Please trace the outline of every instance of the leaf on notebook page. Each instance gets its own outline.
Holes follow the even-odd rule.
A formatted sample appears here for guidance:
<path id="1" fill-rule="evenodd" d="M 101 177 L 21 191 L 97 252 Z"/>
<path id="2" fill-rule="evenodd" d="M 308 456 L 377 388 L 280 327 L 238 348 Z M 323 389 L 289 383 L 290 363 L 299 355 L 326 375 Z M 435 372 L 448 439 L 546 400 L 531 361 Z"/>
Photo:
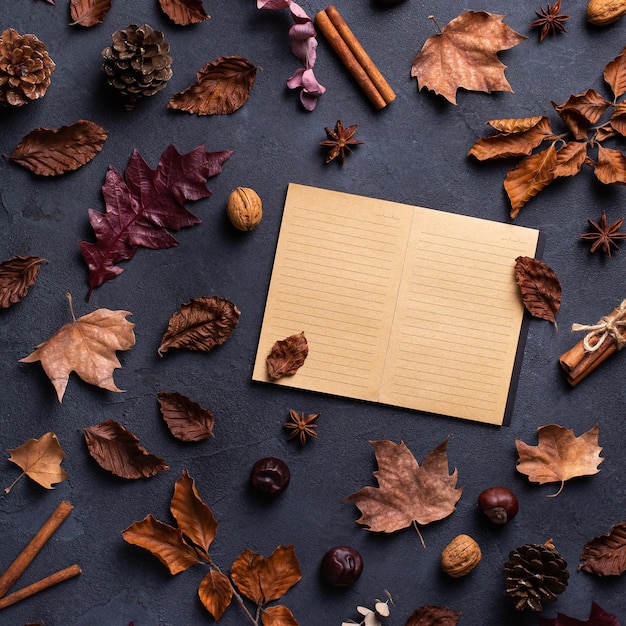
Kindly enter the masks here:
<path id="1" fill-rule="evenodd" d="M 515 277 L 520 290 L 524 306 L 533 316 L 550 321 L 556 325 L 556 315 L 560 307 L 562 291 L 557 274 L 544 262 L 531 257 L 520 256 L 515 259 Z"/>

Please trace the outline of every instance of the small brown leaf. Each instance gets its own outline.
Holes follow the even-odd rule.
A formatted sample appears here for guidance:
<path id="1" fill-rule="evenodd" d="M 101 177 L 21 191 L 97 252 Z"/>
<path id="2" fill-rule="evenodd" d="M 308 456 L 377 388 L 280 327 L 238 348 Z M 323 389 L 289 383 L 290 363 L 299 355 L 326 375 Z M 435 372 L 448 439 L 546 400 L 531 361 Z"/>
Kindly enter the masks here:
<path id="1" fill-rule="evenodd" d="M 210 18 L 203 7 L 202 0 L 158 0 L 163 11 L 175 24 L 184 26 L 203 21 Z"/>
<path id="2" fill-rule="evenodd" d="M 597 177 L 602 183 L 607 184 L 617 183 L 622 184 L 626 184 L 626 156 L 619 150 L 606 148 L 602 145 L 598 145 L 598 151 L 597 162 L 595 168 L 595 173 Z"/>
<path id="3" fill-rule="evenodd" d="M 278 379 L 286 375 L 293 375 L 304 363 L 308 355 L 308 343 L 303 332 L 298 334 L 292 335 L 283 340 L 276 341 L 273 346 L 266 360 L 268 374 L 271 379 Z"/>
<path id="4" fill-rule="evenodd" d="M 70 0 L 70 12 L 73 22 L 69 25 L 80 25 L 85 27 L 89 27 L 103 22 L 112 4 L 112 0 Z"/>
<path id="5" fill-rule="evenodd" d="M 0 264 L 0 308 L 7 308 L 23 299 L 27 294 L 29 289 L 36 281 L 41 265 L 47 261 L 45 259 L 35 256 L 14 256 L 10 259 Z"/>
<path id="6" fill-rule="evenodd" d="M 556 111 L 568 126 L 577 139 L 585 139 L 587 135 L 587 125 L 597 123 L 611 103 L 595 90 L 591 88 L 584 93 L 575 95 L 571 95 L 565 103 L 559 104 L 552 103 Z M 569 116 L 573 114 L 575 119 L 570 120 Z"/>
<path id="7" fill-rule="evenodd" d="M 510 118 L 489 120 L 485 123 L 491 126 L 496 130 L 502 133 L 521 133 L 533 129 L 539 125 L 543 125 L 549 119 L 545 116 L 533 116 L 535 117 L 523 118 Z M 549 130 L 550 134 L 552 134 L 551 128 Z"/>
<path id="8" fill-rule="evenodd" d="M 462 613 L 442 607 L 429 605 L 425 605 L 414 611 L 410 616 L 405 626 L 456 626 Z"/>
<path id="9" fill-rule="evenodd" d="M 298 626 L 298 623 L 289 608 L 283 605 L 275 605 L 264 609 L 261 617 L 263 626 Z"/>
<path id="10" fill-rule="evenodd" d="M 604 72 L 604 79 L 610 87 L 616 99 L 622 96 L 626 91 L 626 46 L 621 53 L 606 65 Z"/>
<path id="11" fill-rule="evenodd" d="M 527 475 L 530 481 L 542 484 L 554 482 L 561 482 L 560 490 L 553 496 L 558 495 L 563 488 L 565 481 L 571 478 L 599 473 L 598 465 L 604 460 L 600 455 L 602 448 L 598 446 L 598 438 L 599 428 L 597 424 L 591 429 L 579 437 L 575 437 L 573 431 L 557 425 L 553 424 L 540 427 L 538 431 L 538 446 L 531 446 L 517 439 L 515 443 L 519 455 L 517 470 L 521 473 Z"/>
<path id="12" fill-rule="evenodd" d="M 122 478 L 130 479 L 147 478 L 170 468 L 162 459 L 147 451 L 140 443 L 135 435 L 114 420 L 106 420 L 100 424 L 82 429 L 89 452 L 101 467 Z"/>
<path id="13" fill-rule="evenodd" d="M 230 581 L 226 575 L 215 570 L 210 570 L 201 582 L 198 591 L 199 597 L 203 605 L 216 621 L 219 621 L 221 617 L 232 601 L 233 591 Z"/>
<path id="14" fill-rule="evenodd" d="M 197 72 L 197 78 L 196 82 L 184 90 L 175 94 L 168 103 L 168 108 L 180 110 L 200 115 L 229 114 L 234 112 L 245 104 L 249 96 L 255 80 L 257 68 L 247 59 L 237 56 L 226 56 L 211 62 L 207 62 L 201 70 Z"/>
<path id="15" fill-rule="evenodd" d="M 47 489 L 53 489 L 53 485 L 66 479 L 68 475 L 61 467 L 61 462 L 66 455 L 62 449 L 56 435 L 51 432 L 47 432 L 39 439 L 30 439 L 18 448 L 7 450 L 11 455 L 8 460 L 19 466 L 24 471 L 10 486 L 5 489 L 5 493 L 9 493 L 12 487 L 25 474 L 39 484 Z"/>
<path id="16" fill-rule="evenodd" d="M 107 137 L 107 130 L 92 121 L 80 120 L 74 124 L 57 129 L 37 128 L 24 137 L 9 157 L 39 176 L 53 176 L 77 169 L 91 160 L 100 152 Z"/>
<path id="17" fill-rule="evenodd" d="M 224 343 L 235 328 L 239 320 L 240 312 L 234 304 L 226 299 L 215 296 L 192 299 L 189 303 L 181 305 L 180 310 L 174 313 L 169 320 L 168 327 L 162 338 L 158 351 L 160 357 L 171 348 L 183 348 L 196 351 L 209 352 L 216 346 Z"/>
<path id="18" fill-rule="evenodd" d="M 214 419 L 211 411 L 202 407 L 188 398 L 177 392 L 159 392 L 158 397 L 161 413 L 172 435 L 181 441 L 190 442 L 196 442 L 204 440 L 213 435 Z"/>
<path id="19" fill-rule="evenodd" d="M 553 171 L 554 177 L 572 176 L 578 173 L 585 162 L 587 157 L 587 144 L 584 142 L 572 141 L 563 146 L 557 153 L 557 161 Z"/>
<path id="20" fill-rule="evenodd" d="M 151 514 L 142 520 L 132 524 L 122 532 L 123 539 L 129 543 L 147 549 L 167 567 L 171 575 L 179 573 L 194 565 L 202 562 L 193 548 L 185 543 L 181 530 L 155 519 Z"/>
<path id="21" fill-rule="evenodd" d="M 621 522 L 611 527 L 607 534 L 592 539 L 585 544 L 581 554 L 581 564 L 577 568 L 599 576 L 620 575 L 626 571 L 626 522 Z"/>
<path id="22" fill-rule="evenodd" d="M 561 305 L 561 286 L 556 273 L 545 262 L 526 256 L 516 257 L 515 272 L 515 279 L 520 288 L 522 300 L 526 309 L 534 316 L 554 323 L 556 328 L 556 315 Z"/>
<path id="23" fill-rule="evenodd" d="M 618 103 L 611 117 L 610 122 L 610 127 L 623 136 L 626 136 L 626 102 L 622 101 L 623 102 Z"/>

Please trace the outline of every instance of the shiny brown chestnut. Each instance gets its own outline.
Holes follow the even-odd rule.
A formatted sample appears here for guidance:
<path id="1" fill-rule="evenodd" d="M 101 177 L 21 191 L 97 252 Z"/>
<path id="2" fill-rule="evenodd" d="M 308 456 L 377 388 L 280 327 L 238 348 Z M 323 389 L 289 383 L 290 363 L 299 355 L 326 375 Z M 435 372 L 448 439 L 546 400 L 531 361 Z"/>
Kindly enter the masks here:
<path id="1" fill-rule="evenodd" d="M 320 572 L 323 579 L 331 585 L 344 587 L 354 584 L 360 576 L 363 568 L 363 560 L 361 554 L 355 549 L 349 546 L 344 545 L 331 548 L 325 553 L 321 561 Z"/>
<path id="2" fill-rule="evenodd" d="M 498 524 L 503 524 L 513 519 L 518 512 L 519 508 L 518 500 L 514 493 L 506 487 L 500 486 L 494 486 L 481 492 L 478 497 L 478 506 L 491 522 Z"/>
<path id="3" fill-rule="evenodd" d="M 253 466 L 250 474 L 249 481 L 252 488 L 258 493 L 266 496 L 275 497 L 284 491 L 287 487 L 290 481 L 290 472 L 286 463 L 280 459 L 272 457 L 265 457 L 258 460 Z"/>

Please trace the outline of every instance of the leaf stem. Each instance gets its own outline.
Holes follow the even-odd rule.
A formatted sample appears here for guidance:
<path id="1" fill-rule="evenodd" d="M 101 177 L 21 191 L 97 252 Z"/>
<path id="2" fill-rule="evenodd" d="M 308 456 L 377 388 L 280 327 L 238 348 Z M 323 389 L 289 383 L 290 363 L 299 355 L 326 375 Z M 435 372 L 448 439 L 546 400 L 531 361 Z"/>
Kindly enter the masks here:
<path id="1" fill-rule="evenodd" d="M 420 531 L 416 521 L 414 519 L 413 524 L 413 526 L 417 533 L 421 542 L 423 548 L 425 549 L 426 547 L 423 537 Z"/>
<path id="2" fill-rule="evenodd" d="M 9 486 L 4 489 L 5 493 L 8 494 L 15 485 L 25 474 L 25 472 L 22 472 Z"/>
<path id="3" fill-rule="evenodd" d="M 434 15 L 430 15 L 429 14 L 428 19 L 432 20 L 440 34 L 442 33 L 442 29 L 440 25 Z"/>
<path id="4" fill-rule="evenodd" d="M 68 299 L 69 307 L 73 322 L 76 322 L 76 319 L 73 308 L 73 304 L 72 297 L 70 293 L 66 293 L 66 298 Z"/>
<path id="5" fill-rule="evenodd" d="M 249 619 L 255 626 L 259 626 L 258 619 L 253 616 L 245 604 L 243 598 L 236 589 L 234 585 L 231 580 L 231 585 L 234 596 L 240 606 L 246 615 Z M 213 560 L 209 558 L 208 564 L 209 562 L 210 567 L 214 569 L 221 574 L 223 574 L 222 570 L 219 567 Z"/>

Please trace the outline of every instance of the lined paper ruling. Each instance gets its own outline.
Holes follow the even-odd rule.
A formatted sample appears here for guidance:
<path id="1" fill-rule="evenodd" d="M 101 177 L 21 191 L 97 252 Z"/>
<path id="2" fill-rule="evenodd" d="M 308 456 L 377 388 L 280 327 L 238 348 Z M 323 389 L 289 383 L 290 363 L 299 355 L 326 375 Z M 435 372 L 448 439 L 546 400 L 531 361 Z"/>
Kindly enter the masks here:
<path id="1" fill-rule="evenodd" d="M 524 309 L 514 275 L 515 258 L 535 255 L 541 238 L 538 230 L 414 206 L 300 185 L 289 184 L 253 373 L 254 380 L 499 425 L 509 420 L 523 343 Z M 295 374 L 273 381 L 268 377 L 265 360 L 275 342 L 304 331 L 310 350 L 304 365 Z"/>

